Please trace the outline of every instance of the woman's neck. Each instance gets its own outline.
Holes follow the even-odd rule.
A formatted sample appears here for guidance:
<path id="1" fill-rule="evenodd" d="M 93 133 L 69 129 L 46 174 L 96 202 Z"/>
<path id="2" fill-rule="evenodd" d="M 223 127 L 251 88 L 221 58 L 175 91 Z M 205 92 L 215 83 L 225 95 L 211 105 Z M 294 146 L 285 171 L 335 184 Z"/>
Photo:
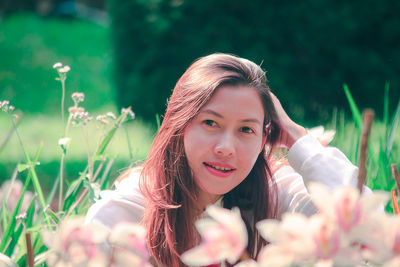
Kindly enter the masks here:
<path id="1" fill-rule="evenodd" d="M 212 194 L 200 190 L 200 191 L 197 198 L 199 208 L 202 213 L 206 208 L 206 207 L 215 203 L 222 197 L 222 195 Z"/>

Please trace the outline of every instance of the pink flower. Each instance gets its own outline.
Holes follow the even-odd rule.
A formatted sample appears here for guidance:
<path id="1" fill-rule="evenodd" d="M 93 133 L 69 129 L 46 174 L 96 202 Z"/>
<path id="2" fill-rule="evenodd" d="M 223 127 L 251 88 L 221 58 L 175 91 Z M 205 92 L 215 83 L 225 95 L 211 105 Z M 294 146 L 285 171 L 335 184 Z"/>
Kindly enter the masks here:
<path id="1" fill-rule="evenodd" d="M 282 221 L 269 219 L 258 222 L 256 226 L 263 238 L 271 243 L 271 244 L 262 249 L 258 258 L 258 263 L 262 266 L 289 266 L 294 263 L 299 262 L 313 258 L 314 243 L 311 237 L 312 235 L 309 218 L 301 214 L 291 214 L 287 213 L 283 215 Z"/>
<path id="2" fill-rule="evenodd" d="M 337 188 L 333 192 L 324 185 L 316 183 L 312 183 L 309 187 L 310 194 L 313 201 L 320 211 L 330 218 L 335 221 L 342 231 L 349 234 L 350 238 L 352 233 L 351 231 L 356 227 L 366 225 L 363 223 L 368 221 L 368 215 L 376 211 L 385 204 L 389 196 L 385 193 L 381 192 L 376 192 L 373 194 L 365 194 L 361 196 L 356 188 L 350 186 Z M 356 229 L 359 233 L 360 228 Z"/>
<path id="3" fill-rule="evenodd" d="M 149 262 L 150 256 L 147 250 L 146 241 L 146 231 L 144 227 L 138 224 L 128 223 L 120 223 L 114 227 L 110 236 L 109 241 L 113 248 L 112 263 L 114 264 L 111 266 L 152 266 Z"/>
<path id="4" fill-rule="evenodd" d="M 196 227 L 203 239 L 203 242 L 198 246 L 184 253 L 181 257 L 182 261 L 187 265 L 192 266 L 203 266 L 221 262 L 226 260 L 232 264 L 238 260 L 247 246 L 248 239 L 246 226 L 242 220 L 239 209 L 235 208 L 229 210 L 216 206 L 209 206 L 206 210 L 206 214 L 211 217 L 201 219 L 196 222 Z"/>
<path id="5" fill-rule="evenodd" d="M 47 259 L 48 265 L 53 266 L 107 266 L 108 257 L 106 253 L 104 253 L 101 247 L 104 243 L 108 235 L 108 231 L 98 223 L 84 224 L 84 218 L 80 217 L 69 218 L 61 222 L 56 232 L 51 232 L 46 230 L 42 232 L 43 242 L 52 252 Z"/>
<path id="6" fill-rule="evenodd" d="M 312 238 L 314 242 L 314 251 L 317 258 L 323 260 L 327 260 L 333 258 L 338 252 L 340 248 L 340 233 L 338 229 L 331 222 L 326 219 L 328 218 L 321 216 L 313 216 L 310 221 L 310 225 L 312 230 Z"/>
<path id="7" fill-rule="evenodd" d="M 5 201 L 7 207 L 10 212 L 14 211 L 15 208 L 22 193 L 23 187 L 23 183 L 19 180 L 6 180 L 2 185 L 0 189 L 0 199 Z M 33 198 L 33 194 L 31 193 L 32 192 L 26 191 L 24 195 L 24 197 L 23 201 L 21 205 L 20 213 L 26 212 Z"/>
<path id="8" fill-rule="evenodd" d="M 323 214 L 316 214 L 309 218 L 300 214 L 290 214 L 288 213 L 283 216 L 282 222 L 274 220 L 265 220 L 257 223 L 257 228 L 263 237 L 265 239 L 271 243 L 260 251 L 258 262 L 261 266 L 289 266 L 307 263 L 311 266 L 330 266 L 335 264 L 342 267 L 344 263 L 354 263 L 359 262 L 360 258 L 355 249 L 350 246 L 347 247 L 342 238 L 341 232 L 334 221 Z"/>

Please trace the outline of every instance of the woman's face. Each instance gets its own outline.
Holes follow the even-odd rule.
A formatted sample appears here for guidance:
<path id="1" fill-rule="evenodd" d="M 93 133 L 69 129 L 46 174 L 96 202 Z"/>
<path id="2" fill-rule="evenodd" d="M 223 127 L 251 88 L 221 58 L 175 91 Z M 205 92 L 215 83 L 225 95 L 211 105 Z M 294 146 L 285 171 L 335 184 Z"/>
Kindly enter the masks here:
<path id="1" fill-rule="evenodd" d="M 226 85 L 218 89 L 209 102 L 202 108 L 197 116 L 189 123 L 184 132 L 184 143 L 185 153 L 196 183 L 200 191 L 200 199 L 210 202 L 214 201 L 220 196 L 230 191 L 243 181 L 250 172 L 265 142 L 265 138 L 263 129 L 264 111 L 261 100 L 255 89 L 245 86 L 234 86 Z"/>

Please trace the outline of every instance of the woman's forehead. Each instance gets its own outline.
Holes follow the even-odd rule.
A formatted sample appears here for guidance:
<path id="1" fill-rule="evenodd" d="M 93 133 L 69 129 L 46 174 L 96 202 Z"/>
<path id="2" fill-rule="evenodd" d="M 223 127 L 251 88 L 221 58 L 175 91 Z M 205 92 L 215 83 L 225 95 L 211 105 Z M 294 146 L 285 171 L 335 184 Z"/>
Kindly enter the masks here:
<path id="1" fill-rule="evenodd" d="M 219 117 L 236 116 L 239 120 L 258 121 L 263 121 L 264 115 L 264 108 L 260 96 L 254 88 L 243 85 L 239 86 L 226 85 L 219 88 L 214 94 L 208 103 L 204 105 L 200 111 L 200 113 L 207 113 Z"/>

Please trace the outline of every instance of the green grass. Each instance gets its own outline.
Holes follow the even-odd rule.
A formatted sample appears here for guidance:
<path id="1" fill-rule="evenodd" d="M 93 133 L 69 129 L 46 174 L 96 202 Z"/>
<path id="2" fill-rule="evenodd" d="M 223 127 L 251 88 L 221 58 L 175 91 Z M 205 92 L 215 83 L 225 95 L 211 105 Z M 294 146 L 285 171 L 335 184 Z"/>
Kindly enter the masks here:
<path id="1" fill-rule="evenodd" d="M 115 99 L 114 88 L 112 81 L 112 54 L 108 28 L 84 21 L 55 18 L 43 18 L 31 13 L 15 14 L 3 19 L 0 23 L 0 99 L 8 99 L 25 113 L 50 113 L 59 112 L 61 93 L 59 82 L 54 80 L 58 73 L 50 67 L 56 62 L 61 62 L 65 65 L 70 65 L 71 69 L 66 83 L 68 100 L 66 107 L 71 103 L 69 97 L 72 93 L 78 91 L 84 92 L 87 98 L 86 107 L 90 110 L 96 109 L 113 104 Z"/>
<path id="2" fill-rule="evenodd" d="M 44 185 L 49 184 L 57 178 L 60 165 L 60 160 L 62 152 L 58 142 L 63 133 L 64 127 L 62 124 L 60 116 L 51 116 L 50 115 L 26 115 L 18 127 L 20 133 L 29 155 L 33 156 L 42 142 L 43 146 L 39 159 L 40 165 L 36 169 Z M 133 120 L 125 124 L 116 134 L 107 150 L 107 154 L 116 156 L 112 172 L 112 180 L 116 178 L 121 170 L 133 163 L 142 161 L 147 157 L 147 153 L 152 141 L 155 131 L 154 126 L 139 120 Z M 85 168 L 88 157 L 87 150 L 83 136 L 81 127 L 71 127 L 69 136 L 71 141 L 67 151 L 65 169 L 67 180 L 71 180 L 77 177 L 81 171 Z M 11 175 L 18 163 L 24 161 L 24 155 L 22 149 L 20 149 L 15 133 L 0 152 L 0 181 L 10 179 Z M 104 135 L 106 130 L 97 121 L 93 121 L 88 124 L 89 140 L 89 147 L 92 154 L 96 152 L 95 150 L 99 145 L 100 140 Z M 12 126 L 6 114 L 0 113 L 0 127 L 6 131 L 0 131 L 0 144 L 2 143 Z M 126 131 L 129 136 L 129 141 L 132 147 L 131 154 L 128 145 Z M 50 189 L 50 186 L 45 186 L 45 189 Z"/>

